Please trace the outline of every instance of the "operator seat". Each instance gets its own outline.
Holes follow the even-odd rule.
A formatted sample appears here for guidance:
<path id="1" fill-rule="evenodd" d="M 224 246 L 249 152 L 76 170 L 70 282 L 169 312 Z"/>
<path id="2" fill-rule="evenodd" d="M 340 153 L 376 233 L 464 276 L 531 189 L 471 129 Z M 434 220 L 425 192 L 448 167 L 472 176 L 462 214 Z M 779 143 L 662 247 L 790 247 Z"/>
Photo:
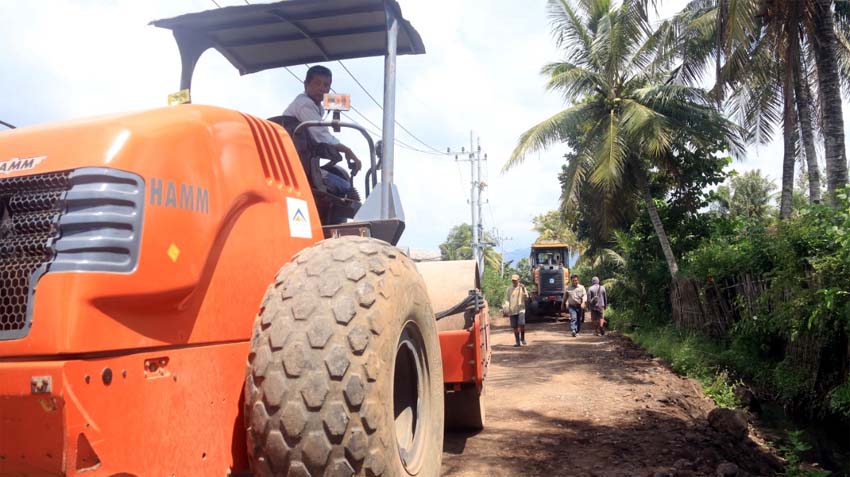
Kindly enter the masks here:
<path id="1" fill-rule="evenodd" d="M 311 187 L 323 225 L 341 224 L 354 217 L 361 205 L 359 194 L 354 187 L 344 196 L 339 196 L 331 193 L 322 181 L 322 170 L 339 176 L 352 184 L 351 178 L 345 170 L 336 164 L 344 159 L 340 152 L 328 144 L 316 142 L 310 134 L 305 130 L 295 134 L 295 130 L 300 123 L 297 118 L 290 116 L 275 116 L 267 120 L 282 126 L 290 134 Z M 322 158 L 331 161 L 324 166 L 319 165 Z"/>

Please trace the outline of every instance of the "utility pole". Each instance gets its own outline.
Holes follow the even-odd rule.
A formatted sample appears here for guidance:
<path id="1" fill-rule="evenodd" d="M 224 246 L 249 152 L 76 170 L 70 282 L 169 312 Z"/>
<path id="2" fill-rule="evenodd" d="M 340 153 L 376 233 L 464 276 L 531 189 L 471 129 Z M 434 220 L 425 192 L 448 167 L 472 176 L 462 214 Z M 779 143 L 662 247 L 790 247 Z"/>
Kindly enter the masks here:
<path id="1" fill-rule="evenodd" d="M 482 180 L 481 169 L 482 157 L 481 153 L 480 136 L 477 142 L 476 154 L 477 172 L 477 215 L 478 241 L 479 247 L 478 262 L 477 262 L 483 278 L 484 256 L 485 239 L 483 222 L 482 207 L 483 204 L 482 195 L 483 190 L 486 185 Z M 484 154 L 483 160 L 486 160 L 486 154 Z"/>
<path id="2" fill-rule="evenodd" d="M 483 277 L 483 264 L 481 260 L 480 238 L 478 224 L 480 217 L 480 213 L 476 214 L 480 209 L 476 206 L 479 201 L 478 194 L 480 190 L 477 183 L 476 174 L 476 168 L 477 156 L 474 148 L 473 135 L 473 131 L 470 131 L 470 155 L 469 153 L 471 172 L 471 226 L 473 258 L 478 264 L 479 272 Z"/>
<path id="3" fill-rule="evenodd" d="M 462 147 L 459 155 L 455 152 L 455 161 L 469 161 L 471 178 L 470 181 L 470 203 L 472 244 L 473 258 L 478 265 L 479 273 L 479 278 L 483 277 L 484 257 L 484 227 L 481 219 L 482 215 L 482 206 L 481 195 L 482 189 L 487 186 L 481 180 L 481 162 L 482 158 L 480 142 L 480 137 L 476 148 L 474 132 L 470 130 L 470 148 L 468 152 Z M 486 154 L 484 154 L 484 160 L 486 160 Z M 447 152 L 451 153 L 450 148 Z"/>

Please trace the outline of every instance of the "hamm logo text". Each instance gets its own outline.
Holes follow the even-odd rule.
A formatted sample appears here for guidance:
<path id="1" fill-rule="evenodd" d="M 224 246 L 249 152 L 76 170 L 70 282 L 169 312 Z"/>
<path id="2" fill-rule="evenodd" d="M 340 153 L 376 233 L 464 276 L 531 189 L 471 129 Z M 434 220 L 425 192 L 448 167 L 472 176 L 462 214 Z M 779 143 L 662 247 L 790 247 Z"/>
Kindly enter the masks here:
<path id="1" fill-rule="evenodd" d="M 189 184 L 182 183 L 178 184 L 173 181 L 165 181 L 161 179 L 150 178 L 149 204 L 153 206 L 163 206 L 167 208 L 177 208 L 205 214 L 209 214 L 209 191 L 207 189 Z"/>
<path id="2" fill-rule="evenodd" d="M 0 174 L 8 175 L 9 173 L 33 169 L 43 161 L 48 156 L 33 156 L 35 157 L 21 158 L 16 157 L 0 163 Z"/>

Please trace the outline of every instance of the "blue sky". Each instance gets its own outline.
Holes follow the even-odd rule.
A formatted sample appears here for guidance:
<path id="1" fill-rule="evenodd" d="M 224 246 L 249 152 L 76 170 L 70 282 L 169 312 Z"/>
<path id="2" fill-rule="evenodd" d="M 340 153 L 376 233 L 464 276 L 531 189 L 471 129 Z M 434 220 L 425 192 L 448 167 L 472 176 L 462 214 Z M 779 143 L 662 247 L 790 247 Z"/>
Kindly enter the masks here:
<path id="1" fill-rule="evenodd" d="M 558 147 L 529 158 L 525 164 L 502 175 L 500 170 L 522 131 L 565 107 L 559 95 L 545 92 L 539 70 L 545 63 L 560 59 L 549 34 L 544 0 L 399 0 L 405 17 L 421 32 L 427 55 L 399 57 L 397 119 L 420 139 L 438 149 L 468 147 L 471 129 L 489 158 L 485 168 L 486 189 L 483 216 L 487 230 L 498 226 L 503 236 L 513 238 L 505 243 L 505 250 L 527 247 L 534 239 L 531 217 L 557 207 L 559 192 L 557 176 L 565 149 Z M 0 61 L 0 119 L 21 126 L 95 115 L 160 107 L 179 85 L 179 59 L 170 32 L 146 25 L 153 20 L 216 7 L 211 0 L 34 0 L 28 1 L 0 0 L 0 44 L 4 45 Z M 469 163 L 456 163 L 453 157 L 428 155 L 398 147 L 396 151 L 396 178 L 408 223 L 400 244 L 435 250 L 453 225 L 469 221 Z M 267 71 L 242 77 L 216 52 L 210 51 L 200 59 L 193 85 L 193 102 L 228 107 L 263 117 L 277 116 L 303 87 L 284 70 Z M 336 62 L 328 64 L 334 71 L 334 90 L 351 94 L 353 104 L 379 125 L 381 112 Z M 746 161 L 733 165 L 738 170 L 760 168 L 779 182 L 782 145 L 775 143 L 761 148 L 751 148 Z M 383 60 L 373 58 L 347 61 L 346 65 L 376 98 L 381 98 Z M 352 133 L 343 133 L 342 139 L 365 157 L 366 145 Z M 666 1 L 660 14 L 667 17 L 685 2 Z M 397 137 L 409 144 L 424 147 L 398 128 Z M 222 6 L 243 4 L 241 0 L 217 0 Z M 306 68 L 296 67 L 292 70 L 301 76 Z"/>

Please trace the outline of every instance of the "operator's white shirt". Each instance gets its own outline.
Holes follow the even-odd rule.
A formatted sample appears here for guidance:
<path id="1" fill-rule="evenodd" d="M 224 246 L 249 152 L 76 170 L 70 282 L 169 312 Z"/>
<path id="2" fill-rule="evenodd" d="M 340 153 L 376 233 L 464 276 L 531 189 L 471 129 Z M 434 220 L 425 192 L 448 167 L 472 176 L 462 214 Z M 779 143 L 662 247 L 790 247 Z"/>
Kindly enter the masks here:
<path id="1" fill-rule="evenodd" d="M 297 118 L 299 122 L 312 121 L 321 121 L 324 116 L 324 110 L 321 105 L 316 104 L 310 97 L 301 92 L 286 109 L 283 114 L 285 116 L 291 116 Z M 308 129 L 315 142 L 324 143 L 334 145 L 341 143 L 336 137 L 331 134 L 328 127 L 313 127 Z"/>

